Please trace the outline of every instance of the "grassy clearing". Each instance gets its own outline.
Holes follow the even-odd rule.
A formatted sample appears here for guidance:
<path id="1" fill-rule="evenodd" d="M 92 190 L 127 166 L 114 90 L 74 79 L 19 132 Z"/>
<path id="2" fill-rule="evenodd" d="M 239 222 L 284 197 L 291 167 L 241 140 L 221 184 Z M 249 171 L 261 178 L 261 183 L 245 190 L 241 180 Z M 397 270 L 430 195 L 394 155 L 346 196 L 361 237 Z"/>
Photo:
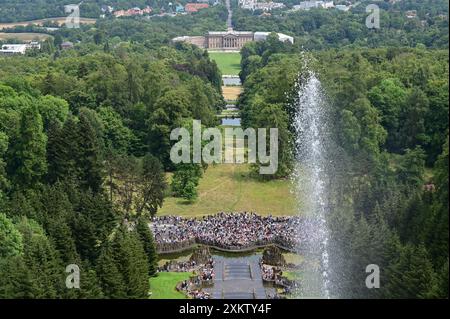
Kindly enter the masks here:
<path id="1" fill-rule="evenodd" d="M 299 271 L 283 271 L 283 276 L 287 278 L 289 280 L 297 280 L 301 279 L 302 275 L 303 274 Z"/>
<path id="2" fill-rule="evenodd" d="M 53 36 L 47 34 L 41 33 L 6 33 L 0 32 L 0 40 L 13 39 L 17 39 L 23 41 L 30 41 L 35 40 L 42 41 L 52 37 Z"/>
<path id="3" fill-rule="evenodd" d="M 223 75 L 238 75 L 240 71 L 240 64 L 241 58 L 240 53 L 236 52 L 208 52 L 211 59 L 215 60 L 220 70 Z"/>
<path id="4" fill-rule="evenodd" d="M 150 299 L 186 299 L 186 296 L 182 293 L 176 290 L 175 288 L 178 282 L 189 279 L 191 274 L 187 272 L 161 272 L 155 277 L 150 278 L 150 290 L 152 294 Z"/>
<path id="5" fill-rule="evenodd" d="M 56 17 L 54 18 L 50 18 L 34 20 L 17 22 L 7 23 L 0 23 L 0 30 L 9 28 L 13 28 L 17 26 L 25 26 L 33 24 L 36 25 L 42 25 L 46 22 L 50 21 L 56 23 L 59 25 L 65 24 L 67 17 Z M 96 23 L 96 19 L 90 18 L 81 18 L 80 16 L 79 20 L 80 24 L 92 24 Z"/>
<path id="6" fill-rule="evenodd" d="M 175 215 L 187 217 L 197 217 L 212 214 L 223 211 L 227 212 L 248 211 L 252 211 L 264 215 L 292 215 L 295 213 L 296 201 L 293 194 L 290 191 L 290 181 L 286 180 L 262 181 L 256 179 L 249 175 L 250 172 L 248 164 L 222 164 L 218 165 L 210 165 L 202 178 L 198 187 L 199 198 L 192 204 L 180 198 L 171 197 L 167 197 L 162 208 L 158 211 L 158 215 Z"/>
<path id="7" fill-rule="evenodd" d="M 290 253 L 284 253 L 283 255 L 287 263 L 292 264 L 298 265 L 302 263 L 304 260 L 303 256 L 299 255 L 300 254 Z"/>
<path id="8" fill-rule="evenodd" d="M 222 94 L 225 100 L 229 100 L 233 101 L 238 99 L 239 94 L 242 92 L 242 88 L 239 86 L 222 86 Z"/>

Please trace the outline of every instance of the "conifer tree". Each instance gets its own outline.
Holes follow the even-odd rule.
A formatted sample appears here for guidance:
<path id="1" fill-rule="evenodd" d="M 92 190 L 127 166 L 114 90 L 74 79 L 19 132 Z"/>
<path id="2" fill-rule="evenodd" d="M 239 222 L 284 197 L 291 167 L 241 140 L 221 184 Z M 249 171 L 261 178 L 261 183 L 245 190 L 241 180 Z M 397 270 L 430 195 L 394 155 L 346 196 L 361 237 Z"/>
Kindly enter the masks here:
<path id="1" fill-rule="evenodd" d="M 29 270 L 31 279 L 36 285 L 36 289 L 34 294 L 34 298 L 56 298 L 62 295 L 65 288 L 64 273 L 65 268 L 59 259 L 58 254 L 50 240 L 46 236 L 43 229 L 35 221 L 23 218 L 18 225 L 24 239 L 24 259 L 26 266 Z"/>
<path id="2" fill-rule="evenodd" d="M 22 236 L 9 218 L 4 214 L 0 213 L 0 258 L 4 258 L 8 257 L 22 254 L 23 250 L 23 241 Z"/>
<path id="3" fill-rule="evenodd" d="M 146 253 L 148 261 L 149 275 L 154 276 L 156 275 L 157 265 L 157 254 L 156 247 L 153 235 L 149 227 L 148 222 L 144 217 L 138 219 L 136 227 L 136 231 L 143 245 L 145 253 Z"/>
<path id="4" fill-rule="evenodd" d="M 22 110 L 18 137 L 14 140 L 13 151 L 10 161 L 10 167 L 9 172 L 13 179 L 13 186 L 22 189 L 33 188 L 40 181 L 42 176 L 47 172 L 46 149 L 47 137 L 43 131 L 43 125 L 41 116 L 38 111 L 36 106 L 32 105 Z"/>
<path id="5" fill-rule="evenodd" d="M 100 284 L 104 293 L 104 297 L 113 299 L 122 298 L 126 298 L 126 289 L 122 274 L 120 273 L 115 260 L 112 248 L 107 244 L 102 250 L 100 255 L 96 263 L 97 267 L 96 268 Z"/>
<path id="6" fill-rule="evenodd" d="M 122 274 L 127 291 L 127 297 L 135 299 L 143 298 L 147 298 L 149 289 L 148 272 L 148 263 L 146 254 L 138 236 L 135 231 L 129 231 L 123 224 L 116 232 L 113 244 L 116 264 L 120 273 Z"/>
<path id="7" fill-rule="evenodd" d="M 137 214 L 148 213 L 153 216 L 157 213 L 158 208 L 162 206 L 164 199 L 165 192 L 167 188 L 167 184 L 163 168 L 159 160 L 155 157 L 148 154 L 143 159 L 142 168 L 139 179 L 139 192 L 136 207 Z"/>
<path id="8" fill-rule="evenodd" d="M 78 136 L 79 158 L 76 160 L 81 173 L 81 183 L 86 189 L 90 189 L 95 193 L 101 192 L 103 180 L 103 170 L 100 141 L 95 129 L 86 114 L 80 112 L 78 128 Z"/>
<path id="9" fill-rule="evenodd" d="M 426 250 L 423 245 L 415 246 L 408 244 L 401 249 L 397 262 L 393 261 L 386 269 L 384 294 L 388 298 L 435 298 L 438 294 L 438 286 L 437 277 L 429 258 Z"/>
<path id="10" fill-rule="evenodd" d="M 0 258 L 0 299 L 14 298 L 15 299 L 29 299 L 38 297 L 38 288 L 35 281 L 34 281 L 27 265 L 26 265 L 22 256 L 19 255 L 8 258 Z"/>

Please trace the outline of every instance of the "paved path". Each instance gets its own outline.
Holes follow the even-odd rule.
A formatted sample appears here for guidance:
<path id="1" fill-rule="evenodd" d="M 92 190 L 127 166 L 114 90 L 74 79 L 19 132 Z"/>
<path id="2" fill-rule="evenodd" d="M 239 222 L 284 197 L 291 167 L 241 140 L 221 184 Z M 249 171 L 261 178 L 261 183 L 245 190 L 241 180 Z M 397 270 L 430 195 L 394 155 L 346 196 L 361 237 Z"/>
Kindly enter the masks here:
<path id="1" fill-rule="evenodd" d="M 267 292 L 272 293 L 274 292 L 272 288 L 265 288 L 263 284 L 259 263 L 260 255 L 251 255 L 253 256 L 235 257 L 231 257 L 213 256 L 215 264 L 214 266 L 215 274 L 214 286 L 211 288 L 205 288 L 205 291 L 209 291 L 214 299 L 267 299 Z"/>

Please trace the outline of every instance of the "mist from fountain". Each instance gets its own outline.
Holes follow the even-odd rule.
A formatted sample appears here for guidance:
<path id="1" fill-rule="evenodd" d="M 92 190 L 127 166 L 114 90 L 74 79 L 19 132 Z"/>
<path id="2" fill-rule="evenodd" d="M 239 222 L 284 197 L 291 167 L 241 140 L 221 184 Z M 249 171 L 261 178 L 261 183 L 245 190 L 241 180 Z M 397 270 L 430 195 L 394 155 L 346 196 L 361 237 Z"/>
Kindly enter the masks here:
<path id="1" fill-rule="evenodd" d="M 305 240 L 298 249 L 304 259 L 300 281 L 300 287 L 299 298 L 330 298 L 329 257 L 329 230 L 327 224 L 328 204 L 327 187 L 328 175 L 330 171 L 330 162 L 327 158 L 327 146 L 330 140 L 327 113 L 327 105 L 322 86 L 316 74 L 306 64 L 299 76 L 295 87 L 296 93 L 292 107 L 293 113 L 293 127 L 295 134 L 295 165 L 292 176 L 295 194 L 298 200 L 298 214 L 306 217 L 299 230 Z"/>

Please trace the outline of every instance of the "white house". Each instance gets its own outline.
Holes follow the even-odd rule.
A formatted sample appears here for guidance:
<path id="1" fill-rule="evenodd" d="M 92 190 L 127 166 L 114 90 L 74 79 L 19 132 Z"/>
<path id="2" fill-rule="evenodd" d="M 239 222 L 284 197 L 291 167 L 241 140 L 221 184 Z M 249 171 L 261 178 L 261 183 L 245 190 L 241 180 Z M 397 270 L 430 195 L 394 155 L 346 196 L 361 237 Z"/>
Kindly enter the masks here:
<path id="1" fill-rule="evenodd" d="M 254 40 L 257 41 L 262 41 L 266 40 L 269 34 L 271 34 L 271 32 L 254 32 Z M 277 33 L 279 41 L 284 42 L 289 42 L 293 44 L 294 42 L 294 38 L 285 34 L 281 33 Z"/>
<path id="2" fill-rule="evenodd" d="M 294 5 L 293 8 L 294 11 L 303 10 L 308 10 L 314 8 L 322 8 L 327 9 L 332 8 L 335 6 L 333 1 L 320 1 L 312 0 L 310 1 L 303 1 L 298 5 Z"/>
<path id="3" fill-rule="evenodd" d="M 348 11 L 350 10 L 350 6 L 342 5 L 336 5 L 336 7 L 335 5 L 336 9 L 343 11 Z"/>
<path id="4" fill-rule="evenodd" d="M 1 55 L 11 55 L 20 54 L 24 55 L 27 49 L 27 44 L 4 44 L 1 49 L 0 52 Z"/>

